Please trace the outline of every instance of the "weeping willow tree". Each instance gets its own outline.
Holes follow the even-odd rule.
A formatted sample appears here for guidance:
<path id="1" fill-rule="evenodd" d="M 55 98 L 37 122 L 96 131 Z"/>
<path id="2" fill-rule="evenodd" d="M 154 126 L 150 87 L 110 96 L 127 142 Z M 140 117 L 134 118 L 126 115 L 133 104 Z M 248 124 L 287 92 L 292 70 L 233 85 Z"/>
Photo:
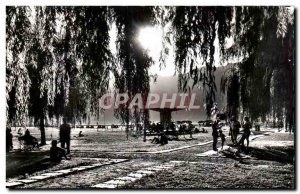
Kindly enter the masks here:
<path id="1" fill-rule="evenodd" d="M 40 121 L 41 139 L 41 144 L 45 144 L 45 138 L 44 121 L 47 111 L 50 116 L 56 115 L 58 118 L 61 114 L 71 120 L 79 110 L 81 114 L 93 111 L 97 105 L 99 95 L 105 92 L 108 87 L 108 76 L 110 60 L 110 52 L 108 48 L 109 38 L 108 11 L 107 7 L 37 7 L 33 7 L 34 11 L 28 7 L 7 7 L 7 31 L 6 35 L 7 41 L 7 88 L 8 114 L 9 122 L 16 118 L 24 122 L 28 115 Z"/>
<path id="2" fill-rule="evenodd" d="M 106 7 L 58 7 L 57 12 L 59 19 L 62 24 L 60 33 L 58 33 L 54 42 L 54 52 L 56 56 L 56 70 L 55 84 L 58 86 L 56 90 L 56 101 L 55 108 L 58 108 L 57 115 L 61 114 L 69 120 L 75 123 L 82 118 L 88 118 L 99 113 L 98 99 L 107 91 L 109 83 L 109 73 L 112 60 L 111 53 L 109 49 L 109 9 Z"/>
<path id="3" fill-rule="evenodd" d="M 174 32 L 175 52 L 175 63 L 179 78 L 179 90 L 187 91 L 196 86 L 203 89 L 205 96 L 206 107 L 207 115 L 210 116 L 210 110 L 214 102 L 217 88 L 216 86 L 214 73 L 216 70 L 215 58 L 216 46 L 220 47 L 220 53 L 221 61 L 227 58 L 227 54 L 225 51 L 225 40 L 230 37 L 231 23 L 233 16 L 233 7 L 200 7 L 196 6 L 194 7 L 177 7 L 169 9 L 172 13 L 170 15 Z M 193 80 L 192 88 L 189 86 L 188 81 Z"/>
<path id="4" fill-rule="evenodd" d="M 221 78 L 220 85 L 220 92 L 226 95 L 227 102 L 226 111 L 230 119 L 233 116 L 237 116 L 239 115 L 240 101 L 240 76 L 238 66 L 237 64 L 228 64 L 228 66 L 231 66 L 226 70 L 225 70 Z"/>
<path id="5" fill-rule="evenodd" d="M 286 106 L 279 109 L 288 111 L 287 117 L 294 115 L 294 69 L 294 34 L 293 14 L 289 7 L 176 7 L 169 10 L 173 13 L 170 16 L 174 33 L 174 37 L 176 57 L 175 59 L 177 71 L 179 75 L 179 88 L 186 91 L 190 90 L 189 80 L 193 80 L 192 89 L 195 85 L 205 90 L 205 97 L 207 114 L 209 115 L 210 108 L 215 98 L 216 87 L 214 79 L 216 51 L 216 45 L 218 45 L 221 59 L 221 63 L 231 58 L 242 58 L 242 62 L 238 63 L 236 67 L 236 71 L 227 76 L 227 82 L 223 82 L 223 91 L 227 90 L 227 104 L 230 110 L 231 114 L 238 114 L 239 102 L 245 115 L 249 115 L 254 120 L 260 117 L 263 121 L 271 109 L 271 81 L 276 69 L 281 66 L 290 74 L 288 83 L 291 86 L 279 84 L 284 88 L 289 95 L 285 96 Z M 226 42 L 231 37 L 234 41 L 232 48 L 226 48 Z"/>
<path id="6" fill-rule="evenodd" d="M 119 91 L 121 93 L 127 93 L 131 99 L 138 93 L 143 94 L 143 99 L 147 99 L 150 88 L 150 78 L 148 70 L 152 63 L 152 59 L 147 55 L 146 51 L 139 46 L 139 42 L 137 40 L 137 35 L 141 27 L 148 25 L 152 25 L 154 21 L 154 16 L 153 7 L 129 7 L 113 7 L 113 16 L 117 29 L 117 55 L 116 57 L 118 66 L 116 66 L 114 70 L 115 82 L 115 86 Z M 115 111 L 115 115 L 123 121 L 127 126 L 127 132 L 128 130 L 128 125 L 133 116 L 136 119 L 140 117 L 142 110 L 137 110 L 135 107 L 133 111 L 129 110 L 129 102 L 123 105 Z M 144 109 L 143 115 L 145 124 L 148 123 L 149 117 L 148 110 Z M 143 101 L 143 105 L 145 106 L 146 101 Z"/>
<path id="7" fill-rule="evenodd" d="M 272 106 L 280 106 L 280 104 L 270 104 L 272 96 L 271 95 L 271 80 L 284 79 L 288 79 L 288 81 L 281 84 L 275 85 L 274 96 L 281 95 L 276 92 L 280 92 L 278 87 L 284 88 L 287 92 L 284 98 L 285 105 L 280 108 L 281 110 L 286 109 L 290 113 L 290 117 L 292 117 L 294 109 L 294 98 L 295 94 L 293 91 L 295 79 L 293 75 L 295 71 L 293 60 L 294 60 L 294 42 L 293 11 L 286 7 L 238 7 L 236 10 L 236 41 L 241 54 L 246 55 L 244 62 L 240 64 L 241 82 L 241 100 L 245 114 L 248 114 L 254 120 L 258 118 L 265 120 L 265 116 L 271 111 Z M 284 75 L 276 73 L 279 69 L 283 69 L 288 73 Z M 290 77 L 286 77 L 289 73 Z"/>
<path id="8" fill-rule="evenodd" d="M 87 103 L 87 110 L 95 115 L 99 113 L 99 108 L 98 99 L 108 90 L 109 84 L 109 72 L 111 71 L 113 63 L 113 57 L 109 48 L 110 37 L 109 34 L 111 19 L 111 12 L 109 8 L 105 6 L 101 7 L 74 7 L 75 20 L 74 21 L 74 30 L 76 33 L 75 43 L 76 41 L 76 54 L 82 65 L 79 77 L 83 83 L 82 88 L 88 99 L 84 99 Z"/>
<path id="9" fill-rule="evenodd" d="M 70 120 L 99 112 L 98 97 L 108 90 L 110 77 L 108 73 L 112 72 L 115 78 L 115 86 L 121 93 L 126 92 L 131 97 L 138 93 L 142 93 L 145 100 L 148 94 L 150 85 L 150 76 L 148 71 L 153 61 L 140 46 L 136 38 L 140 28 L 147 25 L 153 25 L 157 23 L 164 26 L 170 23 L 169 31 L 164 33 L 163 42 L 174 43 L 175 49 L 175 64 L 179 79 L 179 89 L 187 91 L 196 86 L 204 90 L 207 114 L 209 115 L 216 93 L 216 86 L 214 73 L 216 69 L 216 57 L 220 58 L 220 63 L 224 62 L 230 57 L 240 57 L 244 60 L 237 66 L 237 72 L 233 73 L 227 86 L 228 105 L 232 110 L 232 114 L 237 111 L 238 103 L 237 98 L 231 99 L 239 93 L 240 105 L 245 115 L 250 115 L 251 119 L 264 118 L 272 109 L 279 118 L 282 110 L 290 126 L 294 125 L 295 106 L 294 23 L 293 11 L 286 7 L 201 7 L 197 6 L 189 7 L 130 7 L 34 7 L 35 12 L 28 7 L 7 7 L 6 28 L 6 83 L 7 109 L 8 121 L 11 125 L 13 121 L 24 122 L 28 114 L 40 121 L 41 133 L 47 111 L 50 116 L 66 116 Z M 142 112 L 141 110 L 130 111 L 127 104 L 116 110 L 115 114 L 128 125 L 133 118 L 138 119 Z M 109 48 L 110 37 L 109 32 L 111 23 L 117 24 L 117 55 L 113 57 Z M 164 64 L 164 59 L 168 54 L 168 49 L 164 45 L 160 62 Z M 231 48 L 226 48 L 226 41 L 231 38 L 235 41 Z M 143 113 L 144 124 L 148 122 L 149 114 L 146 109 Z M 282 94 L 284 95 L 283 102 L 270 104 L 270 98 L 274 102 L 279 101 Z M 192 79 L 192 87 L 187 83 Z M 282 76 L 286 78 L 283 82 Z"/>
<path id="10" fill-rule="evenodd" d="M 27 114 L 28 116 L 28 107 L 29 87 L 31 83 L 29 78 L 24 59 L 25 54 L 27 50 L 27 46 L 29 42 L 28 38 L 30 33 L 30 21 L 28 15 L 29 7 L 7 7 L 6 10 L 6 83 L 7 119 L 8 125 L 15 124 L 22 124 L 25 120 Z"/>

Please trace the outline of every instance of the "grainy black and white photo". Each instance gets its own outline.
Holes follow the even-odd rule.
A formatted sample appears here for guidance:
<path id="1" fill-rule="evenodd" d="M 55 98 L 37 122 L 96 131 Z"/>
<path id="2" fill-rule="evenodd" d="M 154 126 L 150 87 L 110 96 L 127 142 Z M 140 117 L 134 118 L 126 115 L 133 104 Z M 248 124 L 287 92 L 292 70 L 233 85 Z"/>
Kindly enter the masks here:
<path id="1" fill-rule="evenodd" d="M 296 57 L 295 6 L 128 6 L 26 6 L 6 6 L 6 46 L 5 54 L 6 58 L 6 188 L 10 190 L 58 189 L 95 190 L 177 190 L 181 189 L 206 190 L 296 190 L 295 132 L 296 128 Z"/>

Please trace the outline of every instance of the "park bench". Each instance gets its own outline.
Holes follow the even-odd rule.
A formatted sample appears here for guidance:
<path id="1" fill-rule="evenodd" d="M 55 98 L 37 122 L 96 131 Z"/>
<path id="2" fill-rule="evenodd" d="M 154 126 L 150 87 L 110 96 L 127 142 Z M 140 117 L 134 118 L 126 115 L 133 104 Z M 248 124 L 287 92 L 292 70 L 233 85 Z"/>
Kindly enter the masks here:
<path id="1" fill-rule="evenodd" d="M 111 128 L 119 128 L 119 126 L 117 125 L 111 125 Z"/>
<path id="2" fill-rule="evenodd" d="M 183 131 L 177 130 L 173 131 L 175 130 L 166 130 L 165 129 L 164 134 L 170 138 L 168 139 L 178 139 L 179 136 L 184 135 L 189 135 L 190 133 L 190 131 L 188 130 Z M 146 130 L 146 136 L 160 136 L 161 134 L 161 132 L 157 132 Z"/>

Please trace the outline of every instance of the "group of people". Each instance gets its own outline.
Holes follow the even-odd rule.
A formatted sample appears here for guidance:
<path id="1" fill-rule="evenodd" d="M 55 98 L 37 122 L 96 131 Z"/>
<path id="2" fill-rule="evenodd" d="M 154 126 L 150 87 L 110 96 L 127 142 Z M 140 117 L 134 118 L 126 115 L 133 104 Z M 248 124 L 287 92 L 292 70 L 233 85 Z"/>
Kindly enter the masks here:
<path id="1" fill-rule="evenodd" d="M 233 116 L 231 119 L 230 124 L 230 132 L 229 132 L 232 138 L 232 140 L 235 145 L 239 145 L 243 147 L 245 147 L 244 143 L 245 139 L 247 143 L 247 149 L 249 146 L 250 129 L 252 128 L 252 126 L 249 120 L 249 117 L 245 117 L 244 120 L 244 124 L 242 125 L 243 131 L 243 133 L 241 138 L 238 142 L 237 137 L 237 136 L 240 132 L 241 125 L 239 121 Z M 224 143 L 226 138 L 225 135 L 221 129 L 223 126 L 224 125 L 220 123 L 220 118 L 218 115 L 212 126 L 213 146 L 213 150 L 218 152 L 217 147 L 218 137 L 220 137 L 222 142 L 222 148 L 223 150 Z"/>
<path id="2" fill-rule="evenodd" d="M 64 123 L 60 126 L 59 135 L 59 140 L 61 144 L 61 148 L 57 146 L 58 142 L 57 140 L 53 140 L 51 144 L 50 153 L 50 161 L 53 162 L 60 162 L 64 156 L 66 159 L 70 159 L 66 155 L 70 154 L 71 128 L 69 124 L 67 124 L 67 122 L 65 118 L 64 117 L 63 122 Z M 19 141 L 23 141 L 25 145 L 29 145 L 33 147 L 37 147 L 38 149 L 38 139 L 31 135 L 29 130 L 27 128 L 24 135 L 23 134 L 20 127 L 17 133 L 18 133 L 19 137 L 18 138 Z M 11 128 L 7 126 L 6 131 L 6 152 L 8 152 L 13 149 L 13 136 L 11 132 Z"/>
<path id="3" fill-rule="evenodd" d="M 57 140 L 53 140 L 51 144 L 50 153 L 50 161 L 53 162 L 59 162 L 61 161 L 63 157 L 68 160 L 71 159 L 66 155 L 70 154 L 70 150 L 71 132 L 71 128 L 69 124 L 67 124 L 67 122 L 66 118 L 63 118 L 63 123 L 60 127 L 59 134 L 59 140 L 61 144 L 61 148 L 56 145 L 58 144 Z M 83 132 L 79 133 L 82 134 L 82 133 Z M 66 151 L 65 149 L 66 146 Z"/>
<path id="4" fill-rule="evenodd" d="M 150 132 L 154 133 L 158 133 L 163 132 L 164 128 L 164 127 L 161 123 L 157 123 L 154 122 L 150 123 Z"/>
<path id="5" fill-rule="evenodd" d="M 30 132 L 27 128 L 24 135 L 23 134 L 21 131 L 21 128 L 19 128 L 18 133 L 18 139 L 20 142 L 23 141 L 25 146 L 31 146 L 33 148 L 37 148 L 39 147 L 37 138 L 36 138 L 30 134 Z M 6 152 L 8 152 L 12 150 L 13 148 L 13 136 L 11 132 L 12 132 L 10 127 L 8 126 L 6 129 Z"/>

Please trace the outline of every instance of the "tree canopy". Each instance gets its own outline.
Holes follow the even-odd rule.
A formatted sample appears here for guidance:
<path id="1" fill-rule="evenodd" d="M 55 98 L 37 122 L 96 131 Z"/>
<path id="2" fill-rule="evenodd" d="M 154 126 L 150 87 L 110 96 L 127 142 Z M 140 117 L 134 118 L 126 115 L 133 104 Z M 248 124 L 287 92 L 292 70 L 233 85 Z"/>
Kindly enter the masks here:
<path id="1" fill-rule="evenodd" d="M 109 81 L 113 75 L 115 88 L 122 92 L 127 91 L 131 97 L 140 92 L 147 96 L 150 89 L 150 78 L 149 69 L 153 62 L 145 50 L 141 49 L 137 43 L 136 38 L 139 28 L 149 25 L 170 25 L 169 31 L 165 32 L 163 38 L 164 42 L 160 61 L 162 65 L 168 53 L 167 45 L 175 46 L 175 63 L 180 90 L 188 91 L 195 87 L 202 88 L 205 92 L 206 109 L 208 115 L 217 94 L 217 89 L 214 76 L 217 66 L 225 64 L 231 59 L 239 59 L 231 73 L 227 73 L 222 80 L 222 92 L 227 94 L 227 104 L 230 114 L 239 114 L 241 111 L 253 119 L 264 118 L 273 112 L 276 118 L 282 119 L 283 115 L 289 120 L 290 125 L 294 125 L 295 103 L 295 44 L 294 34 L 295 28 L 293 7 L 212 7 L 206 6 L 148 7 L 118 6 L 114 7 L 98 6 L 78 6 L 74 7 L 66 6 L 45 7 L 9 6 L 6 11 L 6 87 L 8 123 L 18 122 L 23 124 L 29 116 L 39 120 L 42 131 L 46 115 L 58 118 L 63 115 L 70 121 L 75 121 L 90 114 L 99 113 L 98 98 L 109 89 Z M 114 113 L 127 124 L 135 115 L 125 107 L 121 107 Z M 114 23 L 117 28 L 117 51 L 114 56 L 109 46 L 111 39 L 109 32 Z M 144 115 L 145 123 L 149 117 L 149 113 L 145 110 Z M 218 65 L 216 59 L 220 59 Z M 192 85 L 188 84 L 192 79 Z"/>

